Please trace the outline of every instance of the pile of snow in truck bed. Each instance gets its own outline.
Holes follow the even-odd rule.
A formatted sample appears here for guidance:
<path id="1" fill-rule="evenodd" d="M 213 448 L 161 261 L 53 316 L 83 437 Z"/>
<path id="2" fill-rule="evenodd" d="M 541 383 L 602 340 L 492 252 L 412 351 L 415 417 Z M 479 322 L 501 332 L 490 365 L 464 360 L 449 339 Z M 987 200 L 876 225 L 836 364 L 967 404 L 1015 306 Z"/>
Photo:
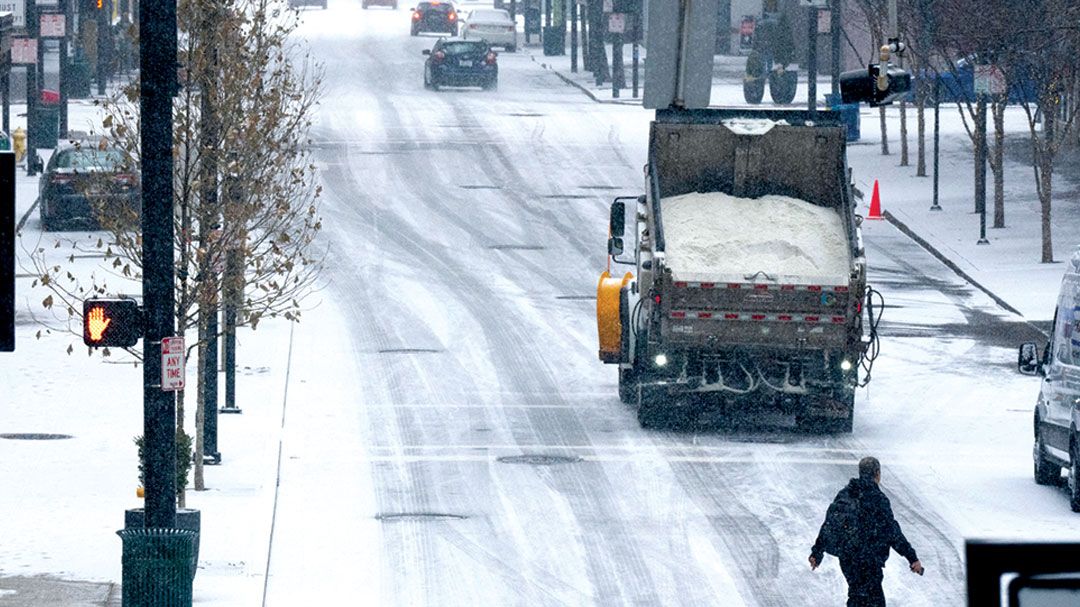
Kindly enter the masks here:
<path id="1" fill-rule="evenodd" d="M 795 198 L 772 195 L 754 199 L 740 198 L 718 192 L 693 193 L 661 199 L 661 206 L 667 264 L 675 278 L 692 281 L 714 276 L 739 275 L 746 278 L 760 271 L 774 277 L 791 276 L 835 280 L 835 284 L 847 284 L 850 268 L 849 246 L 840 215 L 832 210 Z"/>

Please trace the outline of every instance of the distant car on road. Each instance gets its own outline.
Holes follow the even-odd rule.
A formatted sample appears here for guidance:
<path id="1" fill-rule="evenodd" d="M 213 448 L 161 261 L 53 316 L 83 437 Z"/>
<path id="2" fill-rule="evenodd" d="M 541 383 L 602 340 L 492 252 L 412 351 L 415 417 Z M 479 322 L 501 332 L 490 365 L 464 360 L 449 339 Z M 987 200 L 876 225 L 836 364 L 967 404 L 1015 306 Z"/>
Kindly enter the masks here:
<path id="1" fill-rule="evenodd" d="M 514 52 L 516 48 L 517 37 L 516 24 L 506 10 L 496 9 L 478 8 L 470 12 L 461 24 L 461 37 L 466 40 L 481 39 L 494 46 L 500 46 L 508 52 Z"/>
<path id="2" fill-rule="evenodd" d="M 1067 470 L 1067 484 L 1071 509 L 1080 513 L 1080 411 L 1080 310 L 1080 250 L 1074 252 L 1065 272 L 1058 297 L 1049 341 L 1044 347 L 1040 356 L 1036 343 L 1026 343 L 1020 346 L 1018 361 L 1019 371 L 1024 374 L 1042 376 L 1042 381 L 1034 412 L 1034 435 L 1033 454 L 1035 483 L 1042 485 L 1059 485 L 1063 467 Z"/>
<path id="3" fill-rule="evenodd" d="M 448 33 L 452 36 L 456 36 L 458 29 L 458 15 L 456 10 L 450 2 L 444 2 L 436 0 L 428 2 L 420 2 L 412 10 L 411 36 L 416 36 L 421 32 L 433 32 Z"/>
<path id="4" fill-rule="evenodd" d="M 62 144 L 52 156 L 39 180 L 39 212 L 43 229 L 47 231 L 73 226 L 88 229 L 100 229 L 100 217 L 105 214 L 115 219 L 136 221 L 138 216 L 140 201 L 138 176 L 127 168 L 125 156 L 121 151 L 109 148 L 101 149 L 93 141 Z"/>
<path id="5" fill-rule="evenodd" d="M 496 90 L 498 83 L 498 74 L 497 55 L 486 41 L 478 40 L 449 40 L 440 38 L 432 49 L 421 51 L 427 57 L 424 67 L 424 87 L 438 90 L 440 86 L 479 86 L 486 90 Z"/>
<path id="6" fill-rule="evenodd" d="M 362 8 L 367 9 L 371 6 L 386 6 L 390 7 L 396 11 L 398 7 L 398 0 L 362 0 Z"/>
<path id="7" fill-rule="evenodd" d="M 325 9 L 327 8 L 327 0 L 288 0 L 288 6 L 291 8 L 299 8 L 307 6 L 318 7 Z"/>

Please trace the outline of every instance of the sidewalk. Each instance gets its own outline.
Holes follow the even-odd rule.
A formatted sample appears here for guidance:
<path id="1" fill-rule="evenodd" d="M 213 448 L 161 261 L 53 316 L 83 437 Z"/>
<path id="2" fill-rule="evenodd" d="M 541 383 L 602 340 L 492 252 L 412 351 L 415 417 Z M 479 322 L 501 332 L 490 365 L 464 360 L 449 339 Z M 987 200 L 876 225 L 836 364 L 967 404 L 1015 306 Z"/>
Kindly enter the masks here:
<path id="1" fill-rule="evenodd" d="M 1022 158 L 1030 153 L 1030 137 L 1023 109 L 1011 106 L 1006 110 L 1005 229 L 993 229 L 993 177 L 988 168 L 987 238 L 991 244 L 979 245 L 979 215 L 974 213 L 974 162 L 971 144 L 956 106 L 941 106 L 940 211 L 931 211 L 933 196 L 933 113 L 926 111 L 927 177 L 916 177 L 916 108 L 907 108 L 909 152 L 909 166 L 900 167 L 900 107 L 892 106 L 885 110 L 891 155 L 882 156 L 879 110 L 861 106 L 861 139 L 848 146 L 848 162 L 857 188 L 865 194 L 858 211 L 867 216 L 874 181 L 878 179 L 885 216 L 966 279 L 989 293 L 1007 310 L 1014 311 L 1027 320 L 1050 320 L 1064 268 L 1080 238 L 1080 205 L 1076 205 L 1080 184 L 1067 180 L 1065 175 L 1076 175 L 1077 159 L 1065 157 L 1056 169 L 1053 214 L 1054 264 L 1040 264 L 1041 214 L 1031 166 Z M 610 82 L 597 87 L 590 72 L 571 73 L 569 56 L 544 56 L 539 46 L 523 49 L 536 61 L 597 102 L 640 105 L 642 100 L 632 98 L 629 88 L 621 91 L 620 99 L 613 99 Z M 748 107 L 742 96 L 741 70 L 745 57 L 716 57 L 711 106 Z M 795 99 L 799 104 L 781 107 L 805 109 L 807 94 L 804 73 Z M 828 76 L 818 78 L 819 108 L 824 108 L 824 95 L 832 90 Z M 778 107 L 767 100 L 757 107 L 764 109 Z"/>

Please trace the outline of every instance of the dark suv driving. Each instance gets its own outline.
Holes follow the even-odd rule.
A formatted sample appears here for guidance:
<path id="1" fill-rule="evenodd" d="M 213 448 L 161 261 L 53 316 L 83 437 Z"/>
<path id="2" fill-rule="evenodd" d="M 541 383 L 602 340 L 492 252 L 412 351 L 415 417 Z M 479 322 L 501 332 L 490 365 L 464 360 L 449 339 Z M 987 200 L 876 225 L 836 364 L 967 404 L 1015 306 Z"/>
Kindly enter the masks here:
<path id="1" fill-rule="evenodd" d="M 435 1 L 421 2 L 412 10 L 411 36 L 416 36 L 421 32 L 445 32 L 453 36 L 457 34 L 458 28 L 458 15 L 452 4 L 448 2 Z"/>

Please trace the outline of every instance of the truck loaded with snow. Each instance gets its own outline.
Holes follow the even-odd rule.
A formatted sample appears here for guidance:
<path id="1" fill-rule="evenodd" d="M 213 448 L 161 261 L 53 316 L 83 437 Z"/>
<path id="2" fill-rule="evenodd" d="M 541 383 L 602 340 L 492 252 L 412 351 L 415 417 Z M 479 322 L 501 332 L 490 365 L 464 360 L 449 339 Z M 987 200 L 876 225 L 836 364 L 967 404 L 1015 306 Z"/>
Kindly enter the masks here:
<path id="1" fill-rule="evenodd" d="M 596 300 L 601 360 L 619 367 L 619 394 L 624 402 L 637 405 L 641 426 L 659 425 L 676 412 L 716 396 L 725 411 L 746 414 L 775 410 L 791 416 L 800 427 L 829 431 L 851 432 L 858 371 L 875 339 L 873 313 L 868 314 L 870 339 L 863 341 L 863 303 L 867 293 L 865 259 L 847 166 L 844 127 L 832 114 L 777 110 L 660 109 L 651 123 L 645 196 L 615 199 L 611 209 L 608 270 L 601 277 Z M 610 263 L 633 265 L 636 271 L 615 276 Z M 631 210 L 632 246 L 624 246 L 627 212 Z"/>

